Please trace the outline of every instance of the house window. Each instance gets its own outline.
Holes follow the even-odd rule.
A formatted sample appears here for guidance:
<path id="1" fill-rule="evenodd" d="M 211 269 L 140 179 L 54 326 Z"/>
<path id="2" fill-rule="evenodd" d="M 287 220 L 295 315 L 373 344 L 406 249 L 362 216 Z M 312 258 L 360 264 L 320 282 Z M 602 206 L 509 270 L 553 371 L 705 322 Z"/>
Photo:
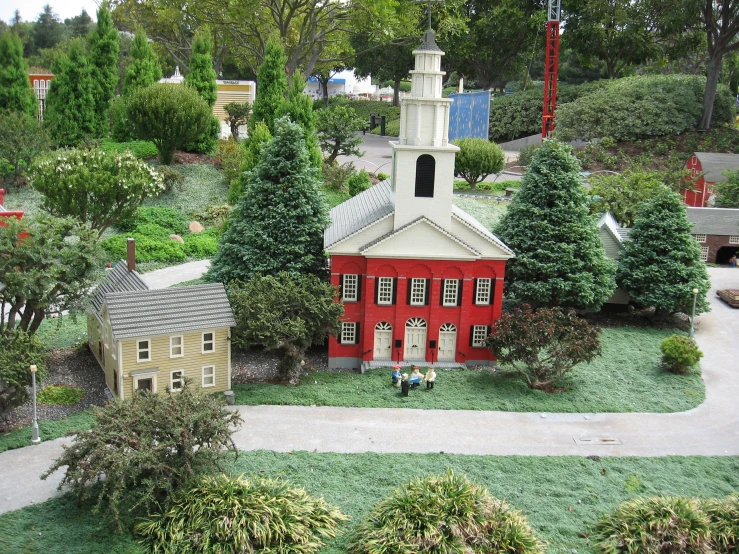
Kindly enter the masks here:
<path id="1" fill-rule="evenodd" d="M 184 371 L 182 370 L 171 371 L 170 378 L 170 390 L 173 392 L 177 392 L 182 390 L 184 382 Z"/>
<path id="2" fill-rule="evenodd" d="M 342 300 L 346 302 L 347 301 L 353 302 L 358 300 L 358 275 L 354 274 L 347 274 L 343 275 L 342 290 Z"/>
<path id="3" fill-rule="evenodd" d="M 378 289 L 377 298 L 377 304 L 382 305 L 391 305 L 393 302 L 393 278 L 389 277 L 379 277 L 377 285 Z"/>
<path id="4" fill-rule="evenodd" d="M 137 342 L 137 362 L 146 362 L 151 361 L 151 347 L 149 339 L 138 339 Z"/>
<path id="5" fill-rule="evenodd" d="M 170 358 L 182 357 L 184 355 L 183 340 L 183 336 L 182 335 L 178 336 L 170 336 Z"/>
<path id="6" fill-rule="evenodd" d="M 459 280 L 455 279 L 444 279 L 443 296 L 443 306 L 457 306 L 458 298 Z"/>
<path id="7" fill-rule="evenodd" d="M 729 239 L 729 244 L 739 244 L 739 235 L 735 235 L 737 236 L 730 236 Z"/>
<path id="8" fill-rule="evenodd" d="M 427 280 L 423 278 L 411 278 L 411 284 L 410 305 L 415 306 L 421 306 L 425 305 L 426 293 L 426 284 Z"/>
<path id="9" fill-rule="evenodd" d="M 342 327 L 340 339 L 341 344 L 358 344 L 358 330 L 359 324 L 355 322 L 343 322 Z"/>
<path id="10" fill-rule="evenodd" d="M 489 327 L 482 325 L 475 325 L 472 327 L 471 344 L 472 347 L 480 348 L 485 347 L 485 342 L 487 337 L 489 333 Z"/>
<path id="11" fill-rule="evenodd" d="M 215 347 L 214 332 L 204 332 L 202 335 L 202 354 L 211 353 L 215 352 Z"/>
<path id="12" fill-rule="evenodd" d="M 433 198 L 434 194 L 435 168 L 435 161 L 434 157 L 428 154 L 423 154 L 417 160 L 416 167 L 415 190 L 415 197 L 424 197 Z"/>
<path id="13" fill-rule="evenodd" d="M 491 278 L 477 278 L 475 297 L 475 305 L 490 305 L 491 289 Z"/>
<path id="14" fill-rule="evenodd" d="M 700 243 L 705 243 L 707 238 L 706 235 L 707 234 L 694 234 L 693 236 L 699 244 Z"/>
<path id="15" fill-rule="evenodd" d="M 705 262 L 708 260 L 709 248 L 708 246 L 701 246 L 701 256 L 700 260 Z"/>
<path id="16" fill-rule="evenodd" d="M 215 366 L 211 365 L 209 366 L 204 366 L 202 369 L 202 387 L 211 387 L 215 386 Z"/>

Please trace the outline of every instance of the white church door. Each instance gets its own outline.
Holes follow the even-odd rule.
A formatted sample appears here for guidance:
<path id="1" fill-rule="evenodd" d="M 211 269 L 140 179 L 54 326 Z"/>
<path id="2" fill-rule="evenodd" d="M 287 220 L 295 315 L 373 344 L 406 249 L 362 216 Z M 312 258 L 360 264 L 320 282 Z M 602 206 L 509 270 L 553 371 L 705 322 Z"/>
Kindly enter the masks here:
<path id="1" fill-rule="evenodd" d="M 444 323 L 440 329 L 438 347 L 438 361 L 455 361 L 456 357 L 456 349 L 457 329 L 455 325 L 448 323 Z"/>
<path id="2" fill-rule="evenodd" d="M 427 329 L 427 325 L 425 320 L 421 318 L 411 318 L 406 322 L 405 337 L 405 360 L 425 360 Z"/>
<path id="3" fill-rule="evenodd" d="M 376 324 L 374 334 L 374 349 L 373 360 L 390 360 L 392 353 L 391 347 L 392 345 L 392 326 L 386 322 L 380 322 Z"/>

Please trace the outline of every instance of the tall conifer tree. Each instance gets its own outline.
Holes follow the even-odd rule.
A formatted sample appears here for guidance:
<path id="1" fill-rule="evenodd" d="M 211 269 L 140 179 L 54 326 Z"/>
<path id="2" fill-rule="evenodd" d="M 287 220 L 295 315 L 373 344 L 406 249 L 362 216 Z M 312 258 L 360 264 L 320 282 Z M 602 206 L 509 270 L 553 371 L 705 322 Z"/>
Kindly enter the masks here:
<path id="1" fill-rule="evenodd" d="M 118 60 L 120 45 L 119 34 L 113 22 L 108 3 L 104 2 L 97 11 L 97 23 L 95 29 L 90 37 L 91 63 L 91 69 L 94 86 L 93 94 L 95 103 L 95 112 L 97 117 L 96 124 L 98 135 L 102 136 L 107 131 L 107 114 L 110 101 L 113 97 L 118 83 Z"/>
<path id="2" fill-rule="evenodd" d="M 157 56 L 149 44 L 147 36 L 143 29 L 139 28 L 136 33 L 132 46 L 131 53 L 132 61 L 127 69 L 123 87 L 123 94 L 126 96 L 135 89 L 141 87 L 146 87 L 158 81 L 162 78 L 162 70 Z"/>
<path id="3" fill-rule="evenodd" d="M 195 88 L 202 98 L 212 107 L 215 105 L 217 94 L 216 73 L 213 64 L 213 48 L 212 39 L 204 32 L 198 32 L 195 36 L 192 45 L 189 68 L 189 72 L 185 77 L 185 83 Z"/>
<path id="4" fill-rule="evenodd" d="M 282 46 L 277 39 L 271 38 L 267 45 L 263 62 L 258 69 L 257 82 L 257 93 L 249 123 L 249 132 L 251 132 L 259 121 L 264 121 L 274 136 L 274 121 L 285 99 L 288 88 L 287 76 L 285 70 L 287 59 Z"/>
<path id="5" fill-rule="evenodd" d="M 37 102 L 28 77 L 28 69 L 23 56 L 23 46 L 20 38 L 10 31 L 6 31 L 0 35 L 0 110 L 5 110 L 22 112 L 30 116 L 35 116 L 37 112 Z"/>
<path id="6" fill-rule="evenodd" d="M 288 115 L 293 122 L 300 124 L 304 131 L 304 137 L 311 161 L 312 165 L 317 168 L 321 168 L 322 164 L 322 156 L 318 141 L 316 130 L 316 115 L 313 108 L 313 102 L 311 98 L 303 92 L 305 87 L 305 81 L 301 74 L 297 73 L 292 76 L 292 81 L 289 87 L 287 98 L 283 102 L 278 111 L 279 116 Z"/>

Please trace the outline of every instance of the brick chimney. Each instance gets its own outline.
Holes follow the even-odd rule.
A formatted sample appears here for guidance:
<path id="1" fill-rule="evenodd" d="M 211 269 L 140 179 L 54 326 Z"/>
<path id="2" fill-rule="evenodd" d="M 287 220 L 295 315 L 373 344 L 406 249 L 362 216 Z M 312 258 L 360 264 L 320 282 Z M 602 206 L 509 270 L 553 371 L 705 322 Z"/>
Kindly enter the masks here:
<path id="1" fill-rule="evenodd" d="M 136 268 L 135 245 L 135 238 L 127 238 L 127 267 L 129 272 L 133 272 Z"/>

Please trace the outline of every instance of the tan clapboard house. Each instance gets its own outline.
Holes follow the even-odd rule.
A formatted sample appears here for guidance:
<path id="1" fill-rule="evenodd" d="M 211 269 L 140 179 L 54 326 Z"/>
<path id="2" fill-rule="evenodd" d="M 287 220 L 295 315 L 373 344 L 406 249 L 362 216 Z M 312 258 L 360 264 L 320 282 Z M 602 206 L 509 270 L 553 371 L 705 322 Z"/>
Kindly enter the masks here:
<path id="1" fill-rule="evenodd" d="M 167 289 L 151 290 L 130 264 L 122 260 L 108 275 L 92 296 L 88 311 L 88 336 L 89 346 L 103 370 L 111 398 L 128 399 L 137 391 L 146 390 L 153 392 L 176 391 L 181 389 L 185 378 L 189 379 L 194 387 L 210 392 L 222 392 L 231 389 L 230 329 L 235 323 L 223 284 L 217 283 Z"/>

